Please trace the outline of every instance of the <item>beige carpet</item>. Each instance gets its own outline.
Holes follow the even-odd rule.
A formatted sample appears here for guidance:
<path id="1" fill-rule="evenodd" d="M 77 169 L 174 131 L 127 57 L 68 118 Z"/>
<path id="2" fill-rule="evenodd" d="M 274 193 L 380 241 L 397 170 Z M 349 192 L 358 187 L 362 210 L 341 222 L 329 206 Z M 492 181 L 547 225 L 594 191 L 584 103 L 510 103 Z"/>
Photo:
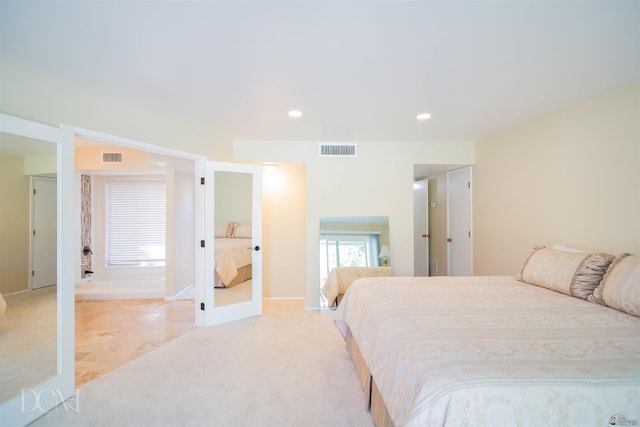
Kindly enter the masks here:
<path id="1" fill-rule="evenodd" d="M 78 396 L 79 412 L 59 408 L 36 421 L 35 426 L 285 426 L 373 426 L 350 358 L 344 348 L 344 341 L 332 322 L 332 314 L 305 310 L 303 301 L 271 301 L 264 304 L 264 315 L 210 328 L 198 328 L 81 387 Z"/>
<path id="2" fill-rule="evenodd" d="M 0 317 L 0 402 L 19 394 L 20 390 L 27 389 L 54 375 L 56 371 L 57 361 L 57 292 L 56 285 L 5 297 L 7 304 L 6 313 Z"/>
<path id="3" fill-rule="evenodd" d="M 229 288 L 214 288 L 214 302 L 216 307 L 252 300 L 252 280 L 250 279 Z"/>

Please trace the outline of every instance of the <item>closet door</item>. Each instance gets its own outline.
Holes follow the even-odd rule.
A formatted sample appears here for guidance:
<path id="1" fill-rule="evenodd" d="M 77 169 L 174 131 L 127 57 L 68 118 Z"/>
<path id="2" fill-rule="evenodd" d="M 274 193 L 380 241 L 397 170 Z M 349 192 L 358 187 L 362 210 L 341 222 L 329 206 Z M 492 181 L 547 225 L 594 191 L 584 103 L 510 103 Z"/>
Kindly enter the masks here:
<path id="1" fill-rule="evenodd" d="M 471 167 L 461 169 L 447 173 L 447 264 L 449 276 L 469 276 L 473 274 L 472 261 L 472 228 Z"/>
<path id="2" fill-rule="evenodd" d="M 261 315 L 262 307 L 262 201 L 261 167 L 257 166 L 207 161 L 205 166 L 204 193 L 204 235 L 200 241 L 201 249 L 204 253 L 204 289 L 198 293 L 200 308 L 204 314 L 204 326 L 213 325 L 254 316 Z M 216 229 L 216 224 L 230 225 L 227 233 L 224 237 Z M 232 268 L 228 263 L 231 259 L 238 260 Z M 249 258 L 251 264 L 244 265 Z"/>

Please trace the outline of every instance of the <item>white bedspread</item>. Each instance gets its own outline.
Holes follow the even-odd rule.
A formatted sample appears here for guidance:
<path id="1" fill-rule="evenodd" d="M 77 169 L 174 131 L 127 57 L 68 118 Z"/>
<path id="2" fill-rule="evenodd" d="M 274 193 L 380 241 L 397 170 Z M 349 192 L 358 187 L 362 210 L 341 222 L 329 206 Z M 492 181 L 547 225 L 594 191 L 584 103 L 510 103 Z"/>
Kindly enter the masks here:
<path id="1" fill-rule="evenodd" d="M 390 276 L 391 272 L 391 267 L 357 267 L 344 266 L 331 269 L 329 275 L 322 288 L 322 292 L 326 299 L 329 306 L 332 306 L 339 294 L 344 294 L 352 282 L 357 279 L 367 277 Z"/>
<path id="2" fill-rule="evenodd" d="M 252 240 L 239 238 L 216 238 L 214 242 L 214 258 L 215 272 L 217 275 L 214 285 L 217 287 L 228 287 L 237 274 L 240 268 L 252 263 Z"/>
<path id="3" fill-rule="evenodd" d="M 435 277 L 427 278 L 393 277 L 360 279 L 352 283 L 335 314 L 336 323 L 344 336 L 349 329 L 357 342 L 396 426 L 521 425 L 606 426 L 611 416 L 623 416 L 640 424 L 640 318 L 546 289 L 522 283 L 510 277 Z"/>

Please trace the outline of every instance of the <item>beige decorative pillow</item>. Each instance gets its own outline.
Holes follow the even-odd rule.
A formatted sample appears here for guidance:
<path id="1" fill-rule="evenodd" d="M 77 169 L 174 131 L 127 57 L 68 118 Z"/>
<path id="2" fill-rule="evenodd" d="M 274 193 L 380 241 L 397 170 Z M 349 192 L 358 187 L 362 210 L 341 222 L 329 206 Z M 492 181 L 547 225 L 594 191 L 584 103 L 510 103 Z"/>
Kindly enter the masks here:
<path id="1" fill-rule="evenodd" d="M 594 302 L 603 303 L 608 306 L 635 316 L 640 316 L 640 256 L 635 256 L 628 254 L 623 254 L 615 258 L 599 287 L 595 290 L 593 296 L 590 300 Z"/>
<path id="2" fill-rule="evenodd" d="M 583 252 L 569 252 L 543 247 L 536 247 L 526 260 L 518 274 L 518 280 L 580 298 L 587 299 L 599 285 L 606 271 L 614 257 L 607 254 L 591 254 Z"/>
<path id="3" fill-rule="evenodd" d="M 251 224 L 237 224 L 236 228 L 235 229 L 233 237 L 238 238 L 251 238 L 252 236 L 252 228 Z"/>
<path id="4" fill-rule="evenodd" d="M 543 248 L 546 246 L 536 245 L 529 254 L 522 265 L 517 274 L 516 278 L 519 282 L 520 281 L 524 282 L 523 275 L 524 268 L 526 267 L 530 259 L 534 253 Z"/>
<path id="5" fill-rule="evenodd" d="M 233 222 L 226 222 L 222 223 L 214 223 L 214 237 L 219 238 L 230 238 L 234 236 L 234 232 L 237 225 L 237 223 Z"/>

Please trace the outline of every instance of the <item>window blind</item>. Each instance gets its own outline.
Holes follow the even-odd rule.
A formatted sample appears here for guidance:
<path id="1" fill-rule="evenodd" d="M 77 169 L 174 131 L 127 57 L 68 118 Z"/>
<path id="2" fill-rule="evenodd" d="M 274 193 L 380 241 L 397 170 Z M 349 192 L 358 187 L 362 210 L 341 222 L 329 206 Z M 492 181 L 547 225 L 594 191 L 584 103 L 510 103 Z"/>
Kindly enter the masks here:
<path id="1" fill-rule="evenodd" d="M 358 266 L 367 267 L 379 265 L 379 232 L 371 231 L 354 231 L 342 232 L 333 230 L 326 232 L 321 231 L 320 238 L 321 285 L 326 280 L 332 268 L 340 266 Z"/>
<path id="2" fill-rule="evenodd" d="M 106 264 L 112 266 L 122 265 L 131 266 L 164 265 L 165 259 L 166 213 L 166 186 L 164 181 L 154 180 L 109 180 L 105 182 L 106 228 Z"/>

